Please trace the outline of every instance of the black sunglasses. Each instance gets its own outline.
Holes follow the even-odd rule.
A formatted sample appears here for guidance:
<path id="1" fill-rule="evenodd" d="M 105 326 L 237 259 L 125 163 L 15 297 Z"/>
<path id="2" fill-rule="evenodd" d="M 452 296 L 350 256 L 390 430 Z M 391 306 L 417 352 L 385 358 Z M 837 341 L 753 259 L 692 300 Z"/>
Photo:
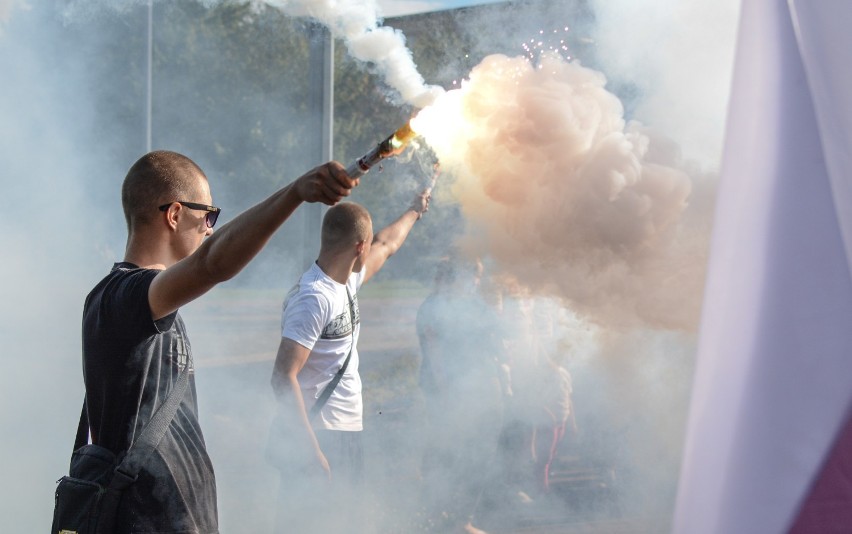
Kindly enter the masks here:
<path id="1" fill-rule="evenodd" d="M 202 204 L 182 201 L 174 201 L 188 208 L 196 210 L 206 211 L 205 220 L 206 226 L 209 228 L 213 228 L 221 211 L 221 208 Z M 175 202 L 173 202 L 157 207 L 161 211 L 165 211 Z"/>

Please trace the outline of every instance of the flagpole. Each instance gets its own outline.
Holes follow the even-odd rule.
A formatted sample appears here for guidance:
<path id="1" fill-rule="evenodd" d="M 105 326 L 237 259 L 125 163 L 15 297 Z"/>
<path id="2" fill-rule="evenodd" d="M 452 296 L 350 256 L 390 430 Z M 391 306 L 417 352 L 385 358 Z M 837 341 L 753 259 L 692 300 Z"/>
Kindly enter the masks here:
<path id="1" fill-rule="evenodd" d="M 153 59 L 153 0 L 148 0 L 148 15 L 147 38 L 147 83 L 146 106 L 146 152 L 152 151 L 152 81 Z"/>

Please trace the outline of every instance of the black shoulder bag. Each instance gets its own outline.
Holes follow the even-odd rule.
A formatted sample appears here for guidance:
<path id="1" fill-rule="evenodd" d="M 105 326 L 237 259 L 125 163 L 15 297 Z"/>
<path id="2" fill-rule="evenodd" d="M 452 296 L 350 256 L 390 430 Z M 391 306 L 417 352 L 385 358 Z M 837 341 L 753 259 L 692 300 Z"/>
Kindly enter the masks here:
<path id="1" fill-rule="evenodd" d="M 326 386 L 318 397 L 317 400 L 310 410 L 309 419 L 312 419 L 317 416 L 328 400 L 342 378 L 347 368 L 355 345 L 354 334 L 355 330 L 354 309 L 354 303 L 347 286 L 346 290 L 348 301 L 350 318 L 350 322 L 352 330 L 352 343 L 348 354 L 342 365 L 332 379 Z"/>
<path id="2" fill-rule="evenodd" d="M 114 532 L 117 511 L 122 493 L 136 480 L 147 459 L 158 445 L 172 421 L 187 388 L 190 361 L 180 373 L 174 388 L 126 452 L 117 456 L 107 449 L 93 444 L 87 444 L 89 428 L 85 399 L 72 455 L 69 474 L 59 479 L 55 495 L 55 506 L 51 534 L 110 534 Z"/>

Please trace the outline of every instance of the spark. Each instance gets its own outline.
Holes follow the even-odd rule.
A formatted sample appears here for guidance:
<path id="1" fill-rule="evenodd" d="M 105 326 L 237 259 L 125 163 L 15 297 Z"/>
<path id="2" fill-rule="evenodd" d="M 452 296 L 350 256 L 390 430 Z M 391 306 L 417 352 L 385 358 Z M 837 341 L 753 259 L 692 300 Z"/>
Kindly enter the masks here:
<path id="1" fill-rule="evenodd" d="M 525 59 L 530 62 L 535 62 L 540 55 L 544 53 L 556 53 L 562 56 L 566 60 L 570 60 L 572 56 L 569 53 L 569 46 L 565 37 L 559 38 L 559 33 L 571 31 L 569 26 L 564 26 L 562 30 L 557 28 L 549 30 L 542 29 L 538 30 L 539 35 L 549 34 L 554 36 L 552 39 L 548 38 L 537 40 L 531 37 L 528 42 L 522 42 L 521 47 L 524 53 Z M 558 37 L 559 39 L 558 43 L 555 42 Z"/>

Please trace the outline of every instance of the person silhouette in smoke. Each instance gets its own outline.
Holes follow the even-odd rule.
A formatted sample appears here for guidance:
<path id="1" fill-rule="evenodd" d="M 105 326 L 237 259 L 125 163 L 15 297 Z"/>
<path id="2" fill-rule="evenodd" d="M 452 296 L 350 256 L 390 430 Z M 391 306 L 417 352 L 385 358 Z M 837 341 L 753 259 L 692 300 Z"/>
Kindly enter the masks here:
<path id="1" fill-rule="evenodd" d="M 414 225 L 429 208 L 429 190 L 423 190 L 398 219 L 374 235 L 369 211 L 357 204 L 346 202 L 329 209 L 323 219 L 319 257 L 285 297 L 282 310 L 282 334 L 274 366 L 271 383 L 279 402 L 278 413 L 270 431 L 268 456 L 281 472 L 280 504 L 276 531 L 307 533 L 339 531 L 360 532 L 367 528 L 358 518 L 358 501 L 363 465 L 361 438 L 363 411 L 357 344 L 360 331 L 360 318 L 357 296 L 358 289 L 374 276 L 403 244 Z M 319 400 L 324 390 L 328 392 L 324 402 Z M 340 382 L 333 381 L 336 374 Z"/>
<path id="2" fill-rule="evenodd" d="M 545 495 L 551 491 L 550 474 L 559 447 L 569 430 L 571 436 L 576 436 L 577 427 L 572 396 L 573 390 L 571 373 L 562 365 L 567 356 L 565 348 L 554 348 L 545 352 L 545 361 L 537 368 L 538 384 L 539 408 L 533 422 L 532 444 L 531 449 L 533 456 L 535 484 L 535 489 L 538 495 Z"/>
<path id="3" fill-rule="evenodd" d="M 479 283 L 482 272 L 482 263 L 453 258 L 444 260 L 438 265 L 434 291 L 424 301 L 418 311 L 416 323 L 421 352 L 420 386 L 424 396 L 429 430 L 422 463 L 423 501 L 427 508 L 428 531 L 483 533 L 473 522 L 482 526 L 482 512 L 488 499 L 486 489 L 493 484 L 496 473 L 492 466 L 502 425 L 501 346 L 497 335 L 498 321 L 493 309 L 479 294 Z"/>
<path id="4" fill-rule="evenodd" d="M 128 232 L 125 255 L 91 291 L 85 301 L 82 326 L 83 362 L 87 413 L 92 442 L 119 455 L 128 448 L 172 390 L 181 372 L 189 373 L 189 383 L 166 433 L 120 501 L 115 533 L 153 533 L 218 534 L 217 504 L 215 478 L 199 423 L 191 347 L 178 309 L 241 271 L 302 202 L 338 203 L 357 184 L 336 161 L 314 168 L 212 233 L 221 209 L 214 207 L 208 180 L 203 171 L 188 157 L 171 151 L 153 151 L 136 160 L 123 181 L 121 196 Z"/>
<path id="5" fill-rule="evenodd" d="M 504 416 L 504 424 L 499 440 L 499 452 L 503 473 L 503 482 L 510 504 L 525 506 L 532 502 L 531 494 L 536 494 L 536 481 L 532 451 L 535 422 L 539 415 L 541 386 L 538 380 L 541 356 L 541 336 L 537 333 L 535 301 L 527 294 L 526 289 L 512 276 L 503 275 L 493 281 L 499 296 L 498 312 L 500 324 L 499 332 L 506 356 L 506 364 L 509 383 Z"/>

